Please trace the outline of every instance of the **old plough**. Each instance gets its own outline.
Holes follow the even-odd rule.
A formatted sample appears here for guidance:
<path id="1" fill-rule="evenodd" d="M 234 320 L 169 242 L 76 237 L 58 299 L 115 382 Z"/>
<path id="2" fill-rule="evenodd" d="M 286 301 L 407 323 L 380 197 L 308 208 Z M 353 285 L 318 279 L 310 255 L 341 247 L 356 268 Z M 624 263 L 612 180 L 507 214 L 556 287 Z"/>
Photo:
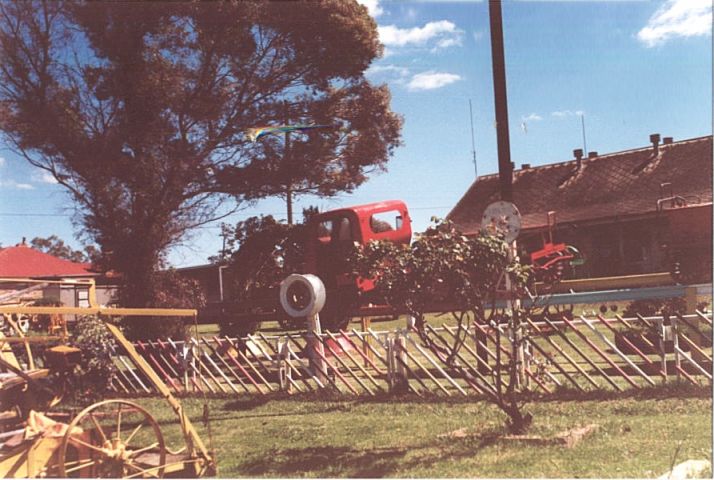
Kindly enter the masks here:
<path id="1" fill-rule="evenodd" d="M 27 336 L 17 320 L 38 315 L 91 315 L 104 320 L 115 316 L 170 317 L 195 317 L 197 311 L 186 309 L 167 309 L 105 308 L 97 305 L 94 295 L 90 295 L 90 306 L 86 308 L 13 305 L 0 305 L 0 314 L 4 328 L 0 330 L 0 478 L 68 477 L 93 478 L 160 478 L 165 476 L 196 477 L 216 475 L 217 467 L 214 456 L 207 448 L 177 399 L 152 368 L 114 324 L 105 321 L 107 329 L 144 377 L 166 401 L 178 419 L 185 445 L 176 451 L 169 448 L 156 418 L 140 404 L 124 399 L 109 399 L 92 404 L 70 419 L 51 411 L 62 401 L 62 387 L 51 388 L 42 380 L 49 377 L 60 378 L 52 384 L 65 385 L 61 378 L 75 366 L 81 356 L 79 349 L 62 344 L 63 337 Z M 42 368 L 38 368 L 32 355 L 32 344 L 57 343 L 61 345 L 45 349 Z M 24 358 L 19 362 L 15 352 Z M 24 348 L 14 349 L 17 344 Z"/>

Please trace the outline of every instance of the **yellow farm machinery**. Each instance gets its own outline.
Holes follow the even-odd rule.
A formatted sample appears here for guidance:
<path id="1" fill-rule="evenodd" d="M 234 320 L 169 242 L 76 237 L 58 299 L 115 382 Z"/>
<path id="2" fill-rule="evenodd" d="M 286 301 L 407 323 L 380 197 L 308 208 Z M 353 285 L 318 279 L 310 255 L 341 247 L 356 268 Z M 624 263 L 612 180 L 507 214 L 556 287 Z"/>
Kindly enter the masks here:
<path id="1" fill-rule="evenodd" d="M 108 308 L 96 305 L 93 281 L 88 282 L 90 293 L 90 307 L 27 306 L 22 304 L 0 305 L 0 316 L 3 327 L 0 331 L 0 478 L 68 477 L 85 478 L 127 478 L 198 477 L 216 475 L 217 467 L 213 454 L 207 449 L 179 401 L 147 362 L 136 351 L 117 326 L 105 320 L 106 328 L 145 378 L 169 405 L 180 425 L 184 445 L 175 451 L 169 448 L 156 418 L 138 403 L 124 399 L 110 399 L 91 404 L 73 416 L 51 410 L 60 404 L 63 394 L 64 379 L 79 361 L 83 352 L 66 344 L 66 334 L 60 329 L 60 335 L 27 335 L 21 324 L 38 315 L 61 316 L 94 316 L 103 320 L 118 316 L 175 317 L 195 317 L 197 311 L 186 309 L 154 309 Z M 34 346 L 45 345 L 40 369 L 33 354 Z M 32 283 L 25 279 L 9 279 L 16 283 Z"/>

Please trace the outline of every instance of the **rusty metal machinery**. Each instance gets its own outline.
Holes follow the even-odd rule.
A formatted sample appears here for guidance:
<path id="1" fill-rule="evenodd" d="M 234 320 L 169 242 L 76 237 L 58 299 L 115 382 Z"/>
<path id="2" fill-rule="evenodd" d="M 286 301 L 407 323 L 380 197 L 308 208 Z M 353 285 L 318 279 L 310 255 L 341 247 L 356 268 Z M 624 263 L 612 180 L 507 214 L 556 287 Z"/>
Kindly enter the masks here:
<path id="1" fill-rule="evenodd" d="M 119 316 L 172 316 L 195 318 L 197 311 L 188 309 L 158 309 L 108 308 L 97 306 L 93 281 L 90 281 L 90 306 L 86 308 L 45 306 L 0 305 L 0 314 L 13 328 L 11 336 L 0 333 L 0 419 L 6 427 L 0 429 L 0 478 L 69 477 L 112 478 L 159 478 L 169 474 L 184 477 L 215 476 L 217 469 L 215 457 L 207 448 L 179 402 L 148 363 L 143 359 L 115 325 L 105 322 L 107 329 L 152 386 L 167 402 L 178 419 L 185 444 L 179 451 L 172 451 L 167 447 L 158 422 L 148 411 L 136 403 L 122 399 L 105 400 L 88 406 L 67 424 L 54 420 L 51 414 L 44 413 L 59 402 L 62 392 L 54 392 L 41 382 L 43 378 L 71 370 L 81 354 L 76 348 L 61 345 L 45 350 L 45 368 L 37 368 L 29 345 L 46 342 L 49 337 L 27 337 L 17 325 L 16 318 L 23 315 L 94 315 L 100 318 Z M 11 347 L 16 343 L 23 344 L 28 353 L 25 361 L 27 369 L 22 368 Z M 33 283 L 26 279 L 10 279 L 15 283 Z M 50 337 L 55 342 L 63 337 Z"/>

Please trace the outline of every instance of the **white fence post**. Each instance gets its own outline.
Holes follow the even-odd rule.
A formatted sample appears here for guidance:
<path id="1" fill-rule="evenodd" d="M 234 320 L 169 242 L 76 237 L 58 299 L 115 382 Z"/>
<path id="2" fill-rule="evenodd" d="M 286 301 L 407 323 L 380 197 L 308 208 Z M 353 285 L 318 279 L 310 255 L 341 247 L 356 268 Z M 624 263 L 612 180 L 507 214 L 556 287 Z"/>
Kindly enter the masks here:
<path id="1" fill-rule="evenodd" d="M 277 350 L 278 354 L 276 357 L 276 362 L 278 369 L 279 376 L 280 390 L 292 393 L 292 384 L 291 380 L 292 378 L 290 354 L 291 354 L 289 342 L 282 337 L 277 338 Z"/>
<path id="2" fill-rule="evenodd" d="M 319 319 L 319 315 L 315 314 L 307 318 L 308 328 L 308 332 L 307 337 L 309 357 L 310 359 L 311 368 L 316 376 L 323 382 L 326 378 L 328 373 L 327 370 L 327 365 L 322 358 L 324 355 L 324 346 L 322 342 L 321 333 L 321 329 Z"/>
<path id="3" fill-rule="evenodd" d="M 406 349 L 406 341 L 404 337 L 398 334 L 398 335 L 395 339 L 395 346 L 397 374 L 397 384 L 400 391 L 408 391 L 408 373 L 406 367 L 407 360 Z"/>
<path id="4" fill-rule="evenodd" d="M 678 325 L 676 316 L 671 316 L 670 318 L 671 326 L 670 326 L 672 334 L 673 348 L 675 360 L 675 365 L 676 371 L 677 381 L 680 381 L 681 361 L 679 350 L 678 333 Z"/>
<path id="5" fill-rule="evenodd" d="M 385 338 L 385 345 L 387 364 L 387 379 L 389 390 L 390 392 L 394 390 L 395 384 L 394 361 L 394 352 L 393 339 L 389 338 Z"/>
<path id="6" fill-rule="evenodd" d="M 659 346 L 661 358 L 662 370 L 664 376 L 663 381 L 666 382 L 668 374 L 667 369 L 666 349 L 665 345 L 666 336 L 666 332 L 663 318 L 657 318 L 656 321 L 658 329 L 659 337 Z"/>

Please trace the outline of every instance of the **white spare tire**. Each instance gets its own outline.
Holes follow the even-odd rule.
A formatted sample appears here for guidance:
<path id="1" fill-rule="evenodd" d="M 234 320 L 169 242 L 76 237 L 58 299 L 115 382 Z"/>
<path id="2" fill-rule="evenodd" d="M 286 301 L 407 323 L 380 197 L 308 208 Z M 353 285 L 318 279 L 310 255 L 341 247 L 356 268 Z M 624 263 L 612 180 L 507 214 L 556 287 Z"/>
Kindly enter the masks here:
<path id="1" fill-rule="evenodd" d="M 313 316 L 320 312 L 325 305 L 326 297 L 326 293 L 324 285 L 320 278 L 315 275 L 309 274 L 292 274 L 282 281 L 280 287 L 280 299 L 281 305 L 287 314 L 293 317 L 304 317 Z"/>

